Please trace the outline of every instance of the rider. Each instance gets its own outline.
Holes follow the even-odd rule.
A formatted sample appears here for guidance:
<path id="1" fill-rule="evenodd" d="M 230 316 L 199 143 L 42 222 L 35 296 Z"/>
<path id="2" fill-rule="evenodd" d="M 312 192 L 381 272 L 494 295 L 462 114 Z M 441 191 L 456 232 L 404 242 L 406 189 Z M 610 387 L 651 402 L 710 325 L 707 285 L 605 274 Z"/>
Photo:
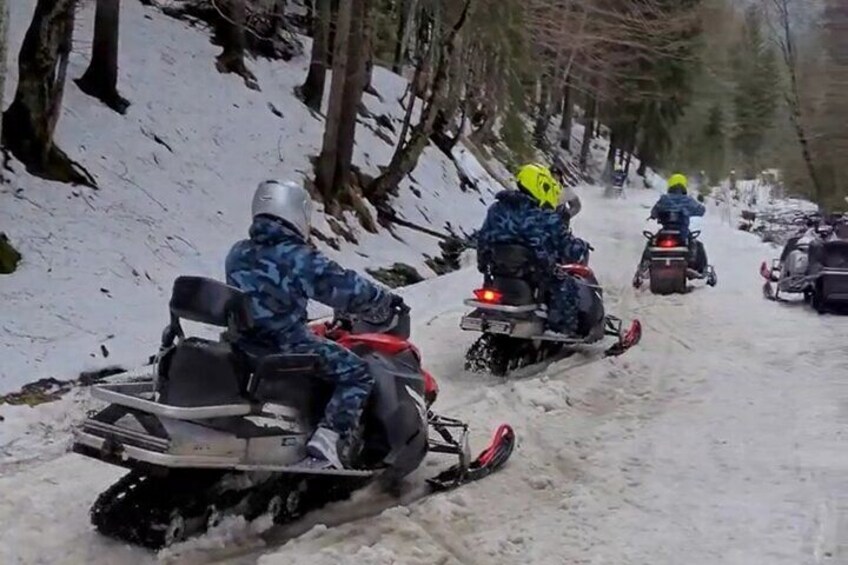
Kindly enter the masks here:
<path id="1" fill-rule="evenodd" d="M 515 244 L 524 245 L 533 250 L 537 261 L 547 275 L 548 292 L 548 329 L 559 333 L 574 334 L 578 326 L 578 285 L 570 275 L 560 278 L 555 275 L 557 265 L 581 261 L 588 250 L 588 243 L 571 235 L 567 222 L 555 209 L 560 200 L 562 188 L 547 167 L 534 163 L 522 166 L 516 177 L 517 190 L 506 190 L 496 194 L 496 202 L 490 207 L 485 221 L 478 233 L 478 269 L 483 273 L 492 262 L 493 246 L 499 244 Z"/>
<path id="2" fill-rule="evenodd" d="M 620 165 L 616 165 L 614 170 L 612 174 L 612 183 L 613 187 L 618 188 L 623 188 L 626 182 L 627 178 L 627 174 L 624 170 Z"/>
<path id="3" fill-rule="evenodd" d="M 706 252 L 702 242 L 689 238 L 689 221 L 691 217 L 699 217 L 705 214 L 705 206 L 687 194 L 688 180 L 685 175 L 676 172 L 668 180 L 668 192 L 660 197 L 659 201 L 652 208 L 650 217 L 659 221 L 665 229 L 677 229 L 690 250 L 690 254 L 694 256 L 693 267 L 699 273 L 706 274 L 708 263 Z M 649 241 L 642 258 L 643 265 L 650 260 L 649 253 L 650 242 Z"/>
<path id="4" fill-rule="evenodd" d="M 352 352 L 331 341 L 315 336 L 307 326 L 307 301 L 313 299 L 345 313 L 357 314 L 373 323 L 381 323 L 390 317 L 395 308 L 403 304 L 402 299 L 330 260 L 310 244 L 312 201 L 307 191 L 296 182 L 271 180 L 260 183 L 254 195 L 252 205 L 253 222 L 247 239 L 234 244 L 226 259 L 227 283 L 245 292 L 249 299 L 254 327 L 246 338 L 251 343 L 270 347 L 285 353 L 316 354 L 322 359 L 323 377 L 335 383 L 335 391 L 326 408 L 323 419 L 307 444 L 304 465 L 317 468 L 343 468 L 338 449 L 350 444 L 358 428 L 362 409 L 374 382 L 365 362 Z"/>

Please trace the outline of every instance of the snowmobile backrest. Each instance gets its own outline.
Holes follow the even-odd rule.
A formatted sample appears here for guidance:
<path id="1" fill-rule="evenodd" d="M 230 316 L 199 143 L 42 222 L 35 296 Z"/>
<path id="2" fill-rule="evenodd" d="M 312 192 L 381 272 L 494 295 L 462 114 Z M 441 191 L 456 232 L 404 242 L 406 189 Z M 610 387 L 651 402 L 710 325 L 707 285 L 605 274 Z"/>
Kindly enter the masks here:
<path id="1" fill-rule="evenodd" d="M 531 248 L 522 245 L 508 244 L 500 244 L 492 247 L 491 261 L 489 268 L 489 273 L 494 276 L 519 277 L 528 277 L 538 275 L 538 261 L 534 252 Z"/>
<path id="2" fill-rule="evenodd" d="M 248 299 L 240 290 L 213 279 L 196 276 L 180 276 L 175 280 L 169 305 L 172 318 L 183 319 L 219 327 L 225 327 L 239 333 L 249 329 L 252 325 Z"/>
<path id="3" fill-rule="evenodd" d="M 681 225 L 685 222 L 685 218 L 682 212 L 676 211 L 662 211 L 657 214 L 657 220 L 661 225 L 666 226 L 677 226 Z"/>
<path id="4" fill-rule="evenodd" d="M 823 243 L 822 248 L 822 252 L 819 259 L 823 267 L 835 269 L 848 269 L 848 241 L 834 240 Z"/>

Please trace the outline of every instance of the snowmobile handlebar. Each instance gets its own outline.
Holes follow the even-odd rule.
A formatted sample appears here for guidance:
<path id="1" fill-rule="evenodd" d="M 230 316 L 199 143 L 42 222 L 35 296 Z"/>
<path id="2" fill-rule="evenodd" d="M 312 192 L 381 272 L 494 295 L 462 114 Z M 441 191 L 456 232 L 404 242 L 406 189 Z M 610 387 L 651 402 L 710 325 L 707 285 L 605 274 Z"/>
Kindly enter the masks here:
<path id="1" fill-rule="evenodd" d="M 327 323 L 328 333 L 337 330 L 345 331 L 355 334 L 377 333 L 391 335 L 405 339 L 409 339 L 411 332 L 411 318 L 410 314 L 411 308 L 403 302 L 393 303 L 390 307 L 390 314 L 385 320 L 378 322 L 367 319 L 360 315 L 341 312 L 336 312 L 332 321 Z"/>

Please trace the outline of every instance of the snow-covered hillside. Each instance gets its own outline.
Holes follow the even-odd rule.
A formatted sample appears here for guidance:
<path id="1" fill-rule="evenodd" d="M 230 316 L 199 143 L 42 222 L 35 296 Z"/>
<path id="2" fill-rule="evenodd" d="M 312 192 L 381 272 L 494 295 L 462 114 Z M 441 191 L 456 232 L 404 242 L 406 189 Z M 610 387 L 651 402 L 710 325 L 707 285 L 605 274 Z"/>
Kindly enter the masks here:
<path id="1" fill-rule="evenodd" d="M 135 365 L 147 358 L 166 319 L 163 309 L 173 278 L 181 273 L 221 277 L 225 255 L 232 243 L 246 235 L 251 194 L 257 183 L 268 178 L 302 179 L 311 175 L 310 157 L 319 154 L 324 118 L 312 115 L 293 95 L 293 88 L 304 80 L 308 58 L 302 57 L 289 63 L 261 60 L 249 62 L 263 91 L 249 91 L 239 77 L 219 74 L 213 66 L 218 49 L 210 43 L 209 34 L 134 1 L 122 6 L 120 90 L 133 102 L 126 116 L 120 116 L 84 94 L 69 80 L 57 137 L 60 146 L 89 169 L 101 188 L 97 191 L 42 181 L 25 174 L 17 163 L 10 184 L 0 187 L 0 225 L 25 256 L 19 271 L 0 280 L 3 314 L 0 330 L 0 394 L 41 377 L 73 378 L 79 371 L 114 363 Z M 456 164 L 432 146 L 426 150 L 411 179 L 406 179 L 393 206 L 401 217 L 441 232 L 476 229 L 491 196 L 500 186 L 460 144 L 455 159 L 479 189 L 462 190 Z M 364 231 L 350 214 L 347 224 L 357 243 L 336 234 L 321 215 L 315 225 L 338 249 L 324 245 L 328 253 L 352 268 L 381 268 L 401 261 L 432 277 L 424 256 L 440 256 L 438 239 L 404 228 L 372 234 Z M 399 101 L 407 83 L 387 70 L 376 68 L 373 82 L 383 101 L 366 94 L 365 106 L 376 116 L 359 123 L 354 162 L 374 177 L 392 156 L 394 133 L 376 124 L 376 117 L 386 115 L 398 130 L 404 113 Z M 79 77 L 86 68 L 94 5 L 88 2 L 77 18 L 77 45 L 69 66 L 69 78 Z M 32 0 L 12 1 L 9 53 L 17 53 L 36 3 Z M 10 56 L 6 100 L 10 100 L 15 88 L 16 65 Z"/>

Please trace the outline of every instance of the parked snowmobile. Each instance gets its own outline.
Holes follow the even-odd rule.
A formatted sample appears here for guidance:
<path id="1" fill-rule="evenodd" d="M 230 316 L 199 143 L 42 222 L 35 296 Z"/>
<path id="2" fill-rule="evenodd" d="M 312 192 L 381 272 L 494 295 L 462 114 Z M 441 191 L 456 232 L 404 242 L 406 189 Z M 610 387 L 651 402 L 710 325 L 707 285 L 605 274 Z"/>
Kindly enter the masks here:
<path id="1" fill-rule="evenodd" d="M 616 342 L 606 350 L 606 355 L 619 355 L 638 343 L 641 337 L 641 324 L 635 319 L 627 331 L 623 331 L 621 319 L 605 314 L 602 289 L 587 261 L 561 266 L 561 276 L 573 276 L 579 284 L 579 327 L 576 335 L 567 335 L 546 331 L 547 307 L 545 303 L 545 275 L 538 271 L 532 250 L 522 245 L 505 244 L 494 247 L 493 260 L 485 271 L 483 287 L 474 291 L 474 298 L 465 300 L 465 304 L 475 309 L 462 318 L 460 326 L 464 330 L 484 333 L 466 353 L 466 369 L 486 371 L 502 376 L 511 370 L 539 362 L 566 349 L 573 349 L 597 343 L 607 336 L 615 337 Z"/>
<path id="2" fill-rule="evenodd" d="M 422 368 L 420 353 L 408 340 L 410 332 L 409 309 L 397 308 L 391 321 L 380 328 L 354 318 L 337 317 L 333 322 L 312 325 L 313 331 L 356 352 L 368 363 L 376 382 L 365 408 L 361 438 L 356 449 L 346 450 L 347 469 L 316 470 L 296 465 L 305 457 L 305 444 L 317 424 L 332 393 L 332 385 L 320 379 L 320 359 L 312 355 L 282 354 L 240 346 L 237 337 L 251 327 L 247 299 L 241 292 L 218 281 L 197 277 L 180 277 L 175 281 L 170 304 L 171 321 L 164 332 L 160 352 L 150 379 L 130 384 L 101 384 L 91 389 L 94 397 L 111 403 L 75 431 L 74 452 L 129 468 L 130 472 L 98 497 L 91 510 L 92 522 L 102 534 L 153 548 L 170 545 L 214 525 L 225 515 L 241 515 L 250 520 L 269 512 L 276 523 L 286 522 L 331 500 L 339 500 L 374 479 L 391 488 L 420 465 L 428 451 L 453 455 L 459 462 L 427 482 L 432 491 L 448 489 L 485 476 L 501 467 L 511 454 L 516 436 L 508 425 L 500 426 L 490 446 L 474 461 L 469 460 L 466 423 L 437 415 L 430 409 L 439 392 L 434 378 Z M 218 341 L 185 336 L 180 319 L 227 328 Z"/>
<path id="3" fill-rule="evenodd" d="M 648 261 L 641 262 L 633 279 L 634 288 L 641 288 L 645 278 L 648 278 L 650 291 L 655 294 L 665 295 L 676 293 L 684 293 L 688 291 L 688 280 L 704 280 L 708 286 L 716 286 L 717 276 L 713 266 L 709 264 L 703 273 L 693 268 L 694 259 L 689 244 L 681 235 L 679 230 L 662 227 L 655 233 L 645 230 L 642 235 L 650 242 L 648 248 Z M 699 237 L 701 231 L 689 231 L 689 238 L 693 241 Z"/>
<path id="4" fill-rule="evenodd" d="M 848 304 L 848 241 L 839 236 L 845 227 L 823 224 L 807 229 L 803 234 L 790 238 L 785 245 L 780 257 L 772 261 L 771 267 L 765 260 L 761 265 L 760 272 L 765 281 L 763 291 L 765 298 L 777 301 L 781 300 L 781 294 L 802 294 L 805 301 L 809 303 L 820 313 L 824 313 L 833 308 L 845 308 Z"/>

